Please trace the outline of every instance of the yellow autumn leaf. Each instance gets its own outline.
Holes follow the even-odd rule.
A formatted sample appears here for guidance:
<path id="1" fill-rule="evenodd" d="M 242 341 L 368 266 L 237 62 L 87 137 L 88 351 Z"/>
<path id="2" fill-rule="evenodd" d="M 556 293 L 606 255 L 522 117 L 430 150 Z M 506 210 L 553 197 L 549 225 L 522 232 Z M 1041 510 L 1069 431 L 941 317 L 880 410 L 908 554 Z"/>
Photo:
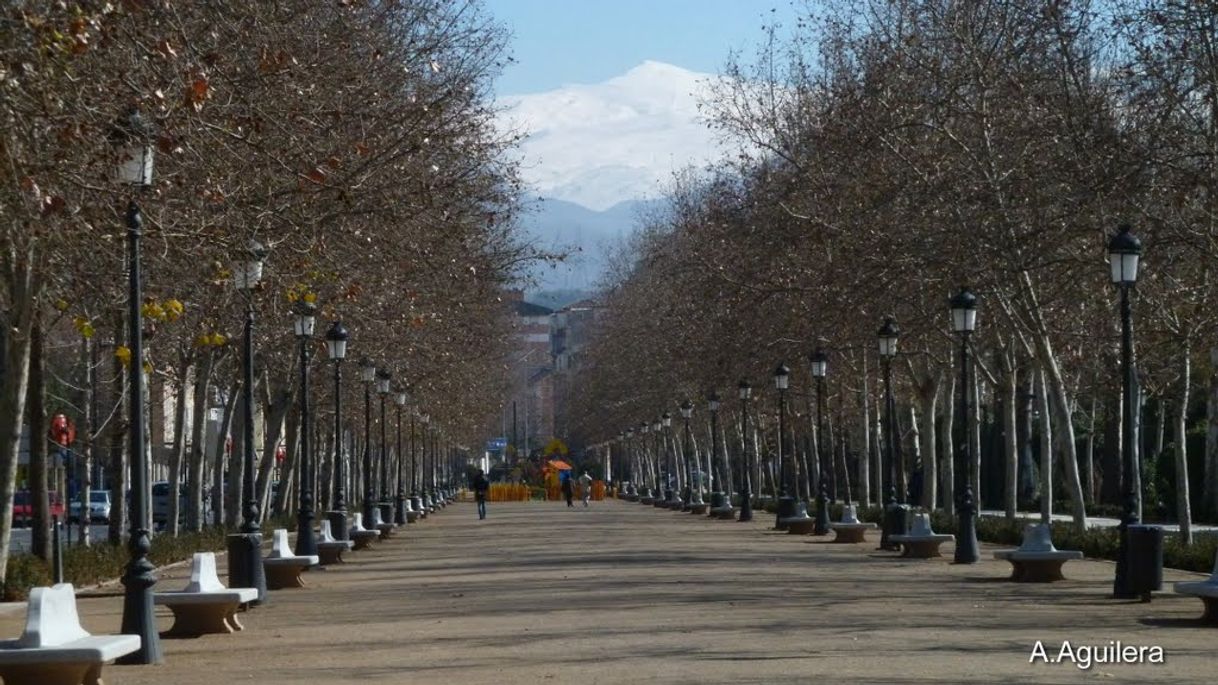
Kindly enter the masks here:
<path id="1" fill-rule="evenodd" d="M 127 347 L 121 345 L 116 348 L 114 353 L 116 357 L 124 367 L 130 367 L 132 351 Z"/>

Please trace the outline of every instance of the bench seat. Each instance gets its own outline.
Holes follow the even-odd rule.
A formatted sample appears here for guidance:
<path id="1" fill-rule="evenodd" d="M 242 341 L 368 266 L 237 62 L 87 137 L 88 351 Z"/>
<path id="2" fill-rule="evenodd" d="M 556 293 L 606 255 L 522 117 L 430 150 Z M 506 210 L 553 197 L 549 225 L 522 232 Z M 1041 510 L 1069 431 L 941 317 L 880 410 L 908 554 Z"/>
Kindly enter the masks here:
<path id="1" fill-rule="evenodd" d="M 910 531 L 904 534 L 890 535 L 889 540 L 901 544 L 904 548 L 902 556 L 910 558 L 926 559 L 942 556 L 939 548 L 941 544 L 956 540 L 953 534 L 936 534 L 931 527 L 929 515 L 925 513 L 920 513 L 915 516 Z"/>
<path id="2" fill-rule="evenodd" d="M 302 576 L 304 570 L 319 563 L 319 557 L 315 555 L 295 555 L 289 544 L 288 537 L 286 529 L 275 529 L 273 533 L 273 543 L 271 553 L 262 560 L 268 589 L 276 590 L 305 587 Z"/>
<path id="3" fill-rule="evenodd" d="M 174 625 L 162 635 L 169 638 L 182 637 L 196 637 L 206 634 L 226 634 L 244 629 L 235 614 L 241 606 L 258 599 L 257 588 L 226 588 L 219 579 L 216 570 L 215 555 L 211 552 L 198 552 L 193 555 L 190 583 L 182 590 L 157 592 L 153 594 L 154 604 L 168 607 L 174 614 Z"/>
<path id="4" fill-rule="evenodd" d="M 101 667 L 106 662 L 139 651 L 143 642 L 139 635 L 91 635 L 80 626 L 72 584 L 58 584 L 51 587 L 34 588 L 30 593 L 25 628 L 22 636 L 16 639 L 0 641 L 0 677 L 6 685 L 101 685 Z"/>
<path id="5" fill-rule="evenodd" d="M 1053 582 L 1065 579 L 1061 569 L 1066 562 L 1084 558 L 1083 552 L 1074 550 L 1057 550 L 1051 542 L 1051 530 L 1046 524 L 1030 524 L 1024 528 L 1022 544 L 1018 549 L 994 551 L 994 559 L 1009 561 L 1012 565 L 1012 574 L 1010 579 L 1015 582 Z"/>
<path id="6" fill-rule="evenodd" d="M 1204 581 L 1187 581 L 1174 583 L 1174 591 L 1179 594 L 1198 597 L 1204 603 L 1204 613 L 1201 619 L 1212 624 L 1218 625 L 1218 555 L 1216 555 L 1214 570 L 1210 578 Z"/>

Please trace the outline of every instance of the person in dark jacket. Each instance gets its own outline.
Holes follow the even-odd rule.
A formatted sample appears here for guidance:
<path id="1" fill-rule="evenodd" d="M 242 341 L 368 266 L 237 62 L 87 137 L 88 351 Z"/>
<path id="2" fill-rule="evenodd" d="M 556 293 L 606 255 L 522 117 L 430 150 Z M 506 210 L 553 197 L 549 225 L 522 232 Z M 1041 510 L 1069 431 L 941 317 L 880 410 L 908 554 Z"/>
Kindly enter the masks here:
<path id="1" fill-rule="evenodd" d="M 479 520 L 486 519 L 486 505 L 487 495 L 489 488 L 489 482 L 482 470 L 479 469 L 473 483 L 473 488 L 477 504 Z"/>
<path id="2" fill-rule="evenodd" d="M 570 471 L 560 471 L 561 487 L 566 503 L 568 507 L 573 507 L 574 484 Z"/>

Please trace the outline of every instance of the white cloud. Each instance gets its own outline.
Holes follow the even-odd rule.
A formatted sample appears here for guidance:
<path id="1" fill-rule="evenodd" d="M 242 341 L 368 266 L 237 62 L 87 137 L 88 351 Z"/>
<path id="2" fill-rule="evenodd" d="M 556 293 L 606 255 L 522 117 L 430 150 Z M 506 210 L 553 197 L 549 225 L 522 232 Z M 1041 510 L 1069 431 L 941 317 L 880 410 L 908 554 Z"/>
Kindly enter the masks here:
<path id="1" fill-rule="evenodd" d="M 603 210 L 624 201 L 658 196 L 674 170 L 719 158 L 723 154 L 712 132 L 699 119 L 697 104 L 716 77 L 649 60 L 621 75 L 597 84 L 573 84 L 542 93 L 501 97 L 499 103 L 509 109 L 502 115 L 503 125 L 529 133 L 522 145 L 524 179 L 542 196 L 573 202 L 595 210 Z"/>

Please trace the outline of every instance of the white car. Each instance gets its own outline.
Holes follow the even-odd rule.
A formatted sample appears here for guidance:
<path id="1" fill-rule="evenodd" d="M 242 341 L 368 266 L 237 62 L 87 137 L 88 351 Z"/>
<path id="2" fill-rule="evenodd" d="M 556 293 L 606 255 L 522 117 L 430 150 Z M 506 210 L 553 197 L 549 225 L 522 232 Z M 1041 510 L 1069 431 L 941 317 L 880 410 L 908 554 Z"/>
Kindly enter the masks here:
<path id="1" fill-rule="evenodd" d="M 89 522 L 94 523 L 109 523 L 111 508 L 110 490 L 91 490 L 88 504 L 89 510 Z M 74 498 L 70 504 L 70 513 L 69 517 L 72 522 L 77 522 L 80 518 L 81 504 L 78 498 Z"/>

